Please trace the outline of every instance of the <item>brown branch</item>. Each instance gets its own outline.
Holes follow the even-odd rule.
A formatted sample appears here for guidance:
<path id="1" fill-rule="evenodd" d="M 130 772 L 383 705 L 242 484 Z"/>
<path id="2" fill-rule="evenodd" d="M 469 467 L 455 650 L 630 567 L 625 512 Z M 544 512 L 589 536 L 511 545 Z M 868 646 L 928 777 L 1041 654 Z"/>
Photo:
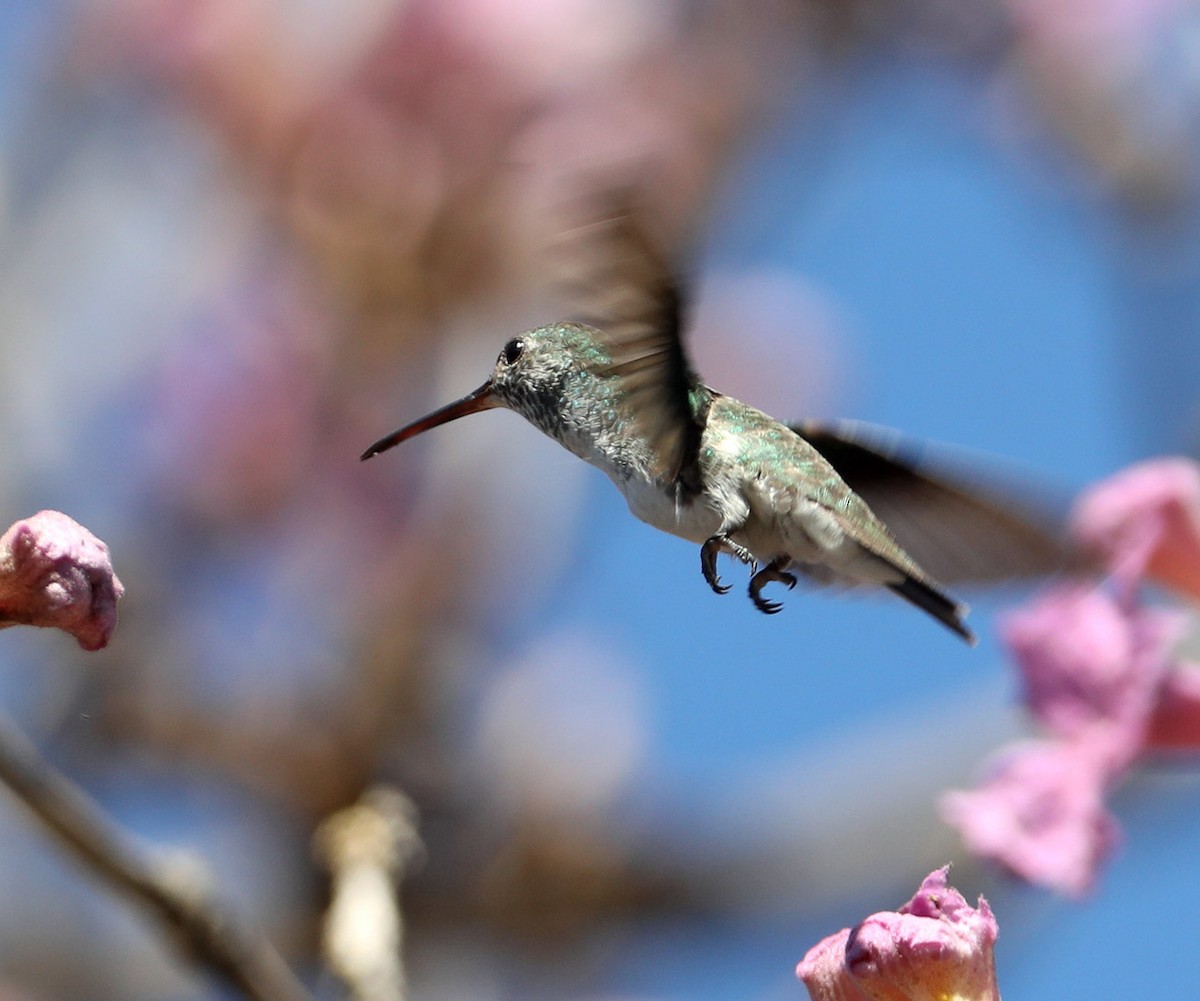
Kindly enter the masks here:
<path id="1" fill-rule="evenodd" d="M 175 865 L 152 861 L 77 787 L 40 756 L 36 749 L 10 719 L 0 715 L 0 779 L 59 840 L 93 873 L 149 911 L 196 962 L 255 1001 L 311 1001 L 310 995 L 267 940 L 239 924 L 214 896 L 205 879 L 193 865 Z"/>

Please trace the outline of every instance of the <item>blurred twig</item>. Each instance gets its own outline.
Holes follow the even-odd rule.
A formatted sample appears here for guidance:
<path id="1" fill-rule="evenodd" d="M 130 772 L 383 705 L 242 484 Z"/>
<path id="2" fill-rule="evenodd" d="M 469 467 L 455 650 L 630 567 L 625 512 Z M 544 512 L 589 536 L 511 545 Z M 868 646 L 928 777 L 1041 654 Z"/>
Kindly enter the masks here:
<path id="1" fill-rule="evenodd" d="M 148 860 L 81 790 L 44 760 L 12 721 L 0 715 L 0 778 L 49 830 L 95 874 L 136 901 L 157 917 L 197 963 L 256 1001 L 311 1001 L 308 993 L 272 946 L 263 938 L 236 922 L 215 898 L 194 866 L 165 865 Z"/>
<path id="2" fill-rule="evenodd" d="M 395 790 L 380 787 L 368 791 L 359 802 L 328 817 L 317 830 L 314 848 L 331 871 L 332 897 L 325 925 L 324 947 L 328 964 L 348 986 L 355 1001 L 405 1001 L 406 993 L 402 961 L 403 920 L 395 884 L 410 861 L 422 848 L 416 829 L 416 809 L 408 798 Z"/>

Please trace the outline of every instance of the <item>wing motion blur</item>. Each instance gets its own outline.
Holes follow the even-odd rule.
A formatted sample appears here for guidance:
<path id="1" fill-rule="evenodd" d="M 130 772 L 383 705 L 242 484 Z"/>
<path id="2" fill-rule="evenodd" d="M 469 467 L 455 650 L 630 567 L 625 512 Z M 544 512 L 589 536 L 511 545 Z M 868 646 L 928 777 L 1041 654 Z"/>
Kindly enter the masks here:
<path id="1" fill-rule="evenodd" d="M 697 459 L 702 423 L 694 412 L 690 393 L 699 382 L 689 363 L 683 341 L 684 306 L 681 282 L 673 271 L 659 242 L 649 233 L 649 220 L 629 189 L 610 189 L 574 207 L 571 216 L 587 220 L 566 230 L 556 242 L 553 259 L 561 291 L 567 301 L 569 319 L 599 329 L 612 358 L 610 372 L 620 377 L 625 387 L 628 411 L 661 463 L 654 472 L 663 480 L 676 480 L 683 489 L 696 493 L 700 486 Z"/>
<path id="2" fill-rule="evenodd" d="M 988 584 L 1055 573 L 1080 565 L 1080 559 L 1069 544 L 1059 519 L 1027 496 L 1020 486 L 973 472 L 964 462 L 962 471 L 952 471 L 952 465 L 918 457 L 919 448 L 888 429 L 852 421 L 806 421 L 790 426 L 825 456 L 852 489 L 861 496 L 909 554 L 942 584 Z"/>

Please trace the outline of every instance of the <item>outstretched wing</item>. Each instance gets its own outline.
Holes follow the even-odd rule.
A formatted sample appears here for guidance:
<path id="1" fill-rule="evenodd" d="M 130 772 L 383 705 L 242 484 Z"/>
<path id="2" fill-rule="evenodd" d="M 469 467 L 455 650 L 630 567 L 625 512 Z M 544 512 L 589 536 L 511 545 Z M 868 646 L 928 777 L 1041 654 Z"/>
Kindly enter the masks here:
<path id="1" fill-rule="evenodd" d="M 913 559 L 936 580 L 945 584 L 992 583 L 1049 574 L 1081 565 L 1055 518 L 1025 496 L 1018 496 L 1018 487 L 985 482 L 982 476 L 936 468 L 936 464 L 916 458 L 916 449 L 886 429 L 861 423 L 806 421 L 791 427 L 821 452 L 852 489 L 861 496 Z"/>
<path id="2" fill-rule="evenodd" d="M 649 230 L 649 215 L 627 188 L 595 194 L 571 213 L 580 223 L 567 230 L 555 243 L 554 266 L 572 320 L 598 329 L 612 359 L 604 373 L 621 379 L 626 415 L 655 458 L 653 475 L 667 482 L 675 482 L 685 494 L 699 491 L 698 454 L 703 414 L 697 411 L 704 396 L 688 361 L 682 339 L 684 305 L 680 282 L 668 263 L 665 251 Z"/>

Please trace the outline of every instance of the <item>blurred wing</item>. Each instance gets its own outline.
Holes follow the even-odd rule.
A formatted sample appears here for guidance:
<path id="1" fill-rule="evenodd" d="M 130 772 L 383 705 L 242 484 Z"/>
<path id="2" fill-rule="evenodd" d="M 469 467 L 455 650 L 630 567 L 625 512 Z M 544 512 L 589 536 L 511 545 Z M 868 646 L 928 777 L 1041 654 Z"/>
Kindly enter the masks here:
<path id="1" fill-rule="evenodd" d="M 943 584 L 992 583 L 1053 573 L 1080 565 L 1055 518 L 1022 495 L 1020 484 L 998 485 L 966 473 L 955 474 L 914 458 L 914 448 L 905 448 L 900 436 L 886 429 L 853 422 L 808 422 L 793 425 L 793 429 L 820 451 L 853 490 L 860 495 L 894 535 L 897 541 L 927 573 Z"/>
<path id="2" fill-rule="evenodd" d="M 621 190 L 593 200 L 586 209 L 587 223 L 565 232 L 556 248 L 555 263 L 571 319 L 599 330 L 612 358 L 607 372 L 622 379 L 627 415 L 656 458 L 653 474 L 690 492 L 699 491 L 698 451 L 702 427 L 700 418 L 693 411 L 690 396 L 698 381 L 689 364 L 682 341 L 683 305 L 680 284 L 636 210 L 631 192 Z"/>

